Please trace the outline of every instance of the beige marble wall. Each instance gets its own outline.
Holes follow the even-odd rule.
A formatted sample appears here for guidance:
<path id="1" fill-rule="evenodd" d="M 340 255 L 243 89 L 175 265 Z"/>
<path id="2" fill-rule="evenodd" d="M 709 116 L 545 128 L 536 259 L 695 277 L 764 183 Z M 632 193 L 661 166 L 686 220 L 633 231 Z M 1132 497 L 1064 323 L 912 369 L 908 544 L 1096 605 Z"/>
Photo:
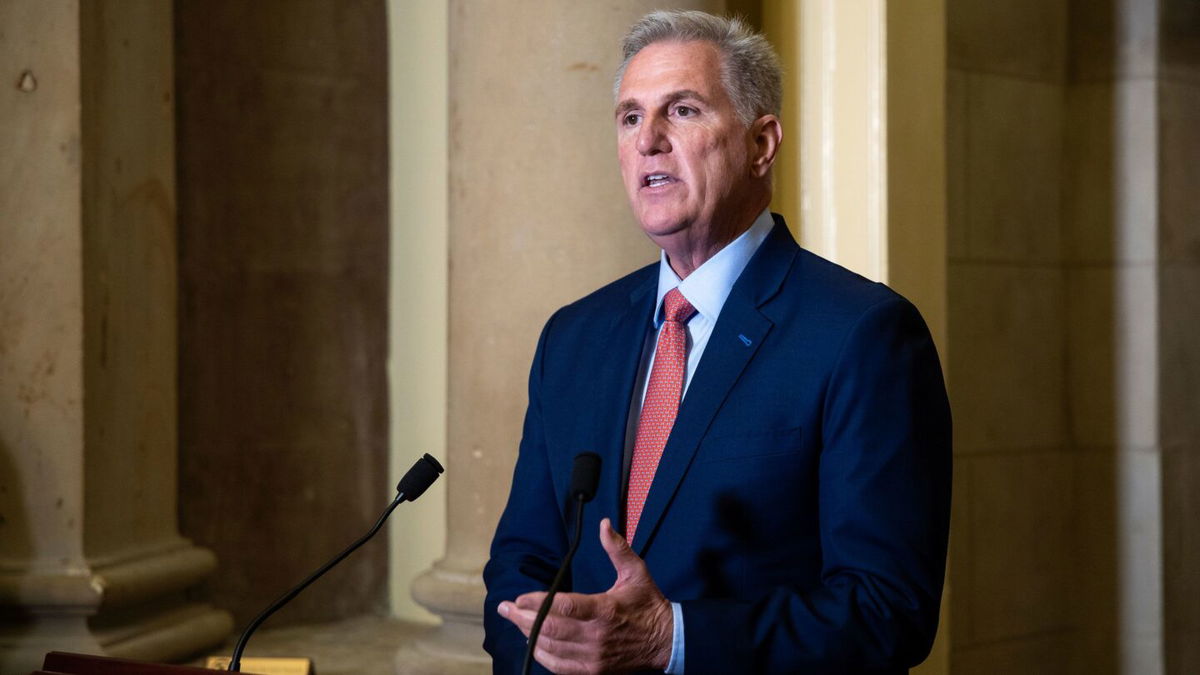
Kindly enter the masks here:
<path id="1" fill-rule="evenodd" d="M 1062 264 L 1062 167 L 1064 152 L 1066 0 L 995 3 L 978 0 L 948 1 L 947 152 L 949 234 L 949 381 L 955 417 L 955 494 L 951 547 L 951 673 L 1065 672 L 1076 651 L 1072 638 L 1078 630 L 1071 584 L 1076 567 L 1073 528 L 1078 510 L 1078 465 L 1070 444 L 1067 404 L 1067 280 Z"/>
<path id="2" fill-rule="evenodd" d="M 1068 340 L 1072 440 L 1084 461 L 1081 484 L 1087 489 L 1080 516 L 1082 571 L 1077 580 L 1080 613 L 1089 618 L 1091 629 L 1083 635 L 1086 653 L 1104 655 L 1107 670 L 1132 673 L 1163 672 L 1162 482 L 1158 411 L 1161 404 L 1157 384 L 1161 367 L 1157 339 L 1161 327 L 1155 278 L 1159 255 L 1155 239 L 1158 230 L 1156 60 L 1158 10 L 1154 3 L 1120 1 L 1073 4 L 1070 37 L 1064 230 L 1070 306 Z"/>
<path id="3" fill-rule="evenodd" d="M 91 560 L 119 558 L 138 548 L 168 546 L 178 541 L 176 498 L 176 277 L 174 115 L 174 71 L 170 36 L 171 12 L 142 3 L 101 3 L 82 8 L 81 14 L 83 141 L 83 267 L 85 434 L 85 549 Z"/>
<path id="4" fill-rule="evenodd" d="M 1160 578 L 1156 572 L 1158 468 L 1154 431 L 1154 372 L 1153 201 L 1153 98 L 1132 75 L 1114 85 L 1114 73 L 1136 73 L 1145 4 L 987 3 L 968 0 L 950 4 L 949 152 L 951 193 L 950 374 L 956 409 L 958 462 L 954 540 L 954 667 L 961 672 L 1154 672 L 1160 668 Z"/>
<path id="5" fill-rule="evenodd" d="M 1194 294 L 1174 284 L 1177 262 L 1196 219 L 1179 211 L 1195 203 L 1197 137 L 1191 132 L 1200 112 L 1195 106 L 1180 119 L 1174 106 L 1175 82 L 1187 82 L 1188 55 L 1200 39 L 1200 14 L 1181 15 L 1182 3 L 1078 3 L 1073 39 L 1071 96 L 1076 150 L 1070 188 L 1077 195 L 1068 225 L 1074 245 L 1071 262 L 1079 304 L 1092 318 L 1108 318 L 1107 322 L 1080 325 L 1072 344 L 1080 354 L 1075 368 L 1077 436 L 1084 447 L 1096 447 L 1098 436 L 1107 433 L 1115 446 L 1114 495 L 1110 509 L 1118 536 L 1113 575 L 1118 664 L 1123 672 L 1192 672 L 1196 667 L 1195 631 L 1176 619 L 1193 611 L 1198 600 L 1194 572 L 1200 552 L 1187 542 L 1196 510 L 1183 495 L 1195 492 L 1195 475 L 1187 472 L 1186 454 L 1176 450 L 1198 438 L 1189 430 L 1177 435 L 1173 423 L 1195 417 L 1197 392 L 1186 390 L 1194 382 L 1200 357 L 1186 323 L 1196 312 Z M 1098 324 L 1107 330 L 1087 337 L 1087 331 Z"/>
<path id="6" fill-rule="evenodd" d="M 176 529 L 174 131 L 171 6 L 155 2 L 39 2 L 25 0 L 0 4 L 0 61 L 6 69 L 0 91 L 0 118 L 11 131 L 0 144 L 0 384 L 0 666 L 2 672 L 28 672 L 49 648 L 157 659 L 178 657 L 220 641 L 230 630 L 229 615 L 186 599 L 186 592 L 214 570 L 215 557 L 180 537 Z"/>
<path id="7" fill-rule="evenodd" d="M 386 24 L 384 0 L 291 3 L 200 0 L 175 1 L 177 43 L 180 288 L 179 353 L 180 526 L 184 534 L 213 549 L 225 567 L 207 586 L 212 598 L 244 625 L 271 601 L 370 527 L 395 492 L 387 472 L 388 164 Z M 379 610 L 386 602 L 387 546 L 380 536 L 338 566 L 272 620 L 271 625 L 331 620 Z"/>
<path id="8" fill-rule="evenodd" d="M 1158 93 L 1159 117 L 1159 214 L 1161 222 L 1158 244 L 1162 262 L 1158 276 L 1161 331 L 1158 338 L 1162 368 L 1159 393 L 1161 401 L 1164 545 L 1163 550 L 1166 664 L 1169 673 L 1191 673 L 1200 671 L 1200 525 L 1200 384 L 1200 268 L 1200 152 L 1200 4 L 1183 0 L 1161 0 L 1161 74 Z"/>
<path id="9" fill-rule="evenodd" d="M 1191 2 L 1112 0 L 1004 5 L 963 0 L 951 3 L 949 100 L 952 377 L 960 453 L 954 543 L 958 584 L 955 592 L 956 664 L 966 672 L 1018 669 L 1058 672 L 1192 673 L 1199 666 L 1200 539 L 1195 532 L 1200 365 L 1196 342 L 1200 270 L 1197 200 L 1200 105 L 1200 13 Z"/>
<path id="10" fill-rule="evenodd" d="M 82 471 L 60 449 L 83 445 L 82 268 L 60 262 L 81 260 L 81 166 L 79 92 L 79 17 L 74 3 L 58 3 L 42 7 L 26 2 L 0 4 L 0 25 L 7 27 L 0 48 L 5 86 L 0 87 L 0 120 L 23 132 L 0 136 L 0 208 L 3 243 L 0 247 L 0 462 L 0 570 L 9 575 L 22 569 L 33 554 L 44 555 L 48 564 L 79 565 L 84 557 L 75 514 L 83 507 Z"/>

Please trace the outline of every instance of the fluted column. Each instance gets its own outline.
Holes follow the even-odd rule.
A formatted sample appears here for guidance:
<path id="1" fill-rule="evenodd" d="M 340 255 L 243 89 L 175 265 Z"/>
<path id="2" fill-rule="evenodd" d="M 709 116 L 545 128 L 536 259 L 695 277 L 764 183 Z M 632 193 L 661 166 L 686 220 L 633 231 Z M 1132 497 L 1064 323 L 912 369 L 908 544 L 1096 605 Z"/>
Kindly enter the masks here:
<path id="1" fill-rule="evenodd" d="M 525 406 L 528 368 L 541 327 L 554 309 L 654 259 L 656 251 L 635 226 L 619 180 L 612 117 L 612 76 L 619 61 L 618 40 L 637 17 L 665 3 L 630 0 L 584 3 L 533 0 L 517 3 L 486 3 L 452 0 L 449 4 L 449 320 L 447 463 L 447 541 L 445 555 L 414 583 L 413 594 L 419 602 L 444 620 L 432 638 L 401 650 L 397 657 L 397 673 L 489 672 L 490 664 L 481 648 L 483 588 L 480 576 L 493 531 L 508 494 Z M 721 12 L 725 2 L 666 3 Z"/>
<path id="2" fill-rule="evenodd" d="M 176 520 L 175 273 L 172 30 L 170 3 L 17 0 L 0 4 L 1 119 L 11 132 L 0 140 L 0 389 L 0 616 L 0 672 L 29 672 L 51 648 L 164 661 L 222 641 L 231 628 L 228 614 L 185 599 L 184 592 L 215 569 L 215 556 L 179 537 Z"/>

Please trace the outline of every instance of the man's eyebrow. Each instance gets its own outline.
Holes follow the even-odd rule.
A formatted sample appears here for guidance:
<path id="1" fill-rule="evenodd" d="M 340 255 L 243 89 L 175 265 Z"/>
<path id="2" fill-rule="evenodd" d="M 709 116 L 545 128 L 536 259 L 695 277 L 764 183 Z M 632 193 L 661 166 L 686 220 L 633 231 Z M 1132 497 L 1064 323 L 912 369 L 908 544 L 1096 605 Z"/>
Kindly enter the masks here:
<path id="1" fill-rule="evenodd" d="M 667 102 L 670 103 L 685 99 L 693 99 L 705 104 L 709 103 L 708 99 L 695 90 L 685 89 L 671 93 L 667 98 Z"/>
<path id="2" fill-rule="evenodd" d="M 690 89 L 685 89 L 672 92 L 665 97 L 665 104 L 668 105 L 681 100 L 690 99 L 696 100 L 707 105 L 709 103 L 708 99 L 698 92 Z M 643 107 L 636 99 L 627 99 L 620 102 L 616 107 L 614 115 L 620 118 L 624 113 Z"/>
<path id="3" fill-rule="evenodd" d="M 620 102 L 616 107 L 614 115 L 619 118 L 629 111 L 640 108 L 640 104 L 633 99 L 627 99 Z"/>

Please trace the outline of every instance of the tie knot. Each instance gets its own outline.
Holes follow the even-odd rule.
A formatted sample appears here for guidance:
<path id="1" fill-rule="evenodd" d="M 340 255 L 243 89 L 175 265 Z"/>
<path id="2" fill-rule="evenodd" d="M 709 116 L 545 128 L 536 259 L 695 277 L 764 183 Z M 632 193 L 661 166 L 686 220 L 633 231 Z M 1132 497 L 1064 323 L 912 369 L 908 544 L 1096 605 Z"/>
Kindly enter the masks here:
<path id="1" fill-rule="evenodd" d="M 665 295 L 664 300 L 664 320 L 685 323 L 689 320 L 696 311 L 695 309 L 681 293 L 678 288 L 674 288 Z"/>

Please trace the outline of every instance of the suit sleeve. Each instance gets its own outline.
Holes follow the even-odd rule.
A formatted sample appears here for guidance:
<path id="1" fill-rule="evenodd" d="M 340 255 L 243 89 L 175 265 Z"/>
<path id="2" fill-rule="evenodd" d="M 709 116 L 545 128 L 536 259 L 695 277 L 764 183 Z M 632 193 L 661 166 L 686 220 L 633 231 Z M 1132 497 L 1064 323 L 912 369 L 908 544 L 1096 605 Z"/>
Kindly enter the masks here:
<path id="1" fill-rule="evenodd" d="M 927 656 L 936 632 L 948 537 L 951 475 L 951 420 L 943 379 L 932 338 L 914 306 L 897 296 L 875 305 L 864 313 L 847 335 L 831 372 L 823 408 L 819 476 L 819 521 L 822 551 L 821 583 L 817 588 L 779 587 L 753 600 L 697 600 L 681 602 L 687 634 L 685 664 L 688 674 L 743 672 L 892 672 L 916 665 Z"/>
<path id="2" fill-rule="evenodd" d="M 553 320 L 553 316 L 544 329 L 538 343 L 529 379 L 528 405 L 508 502 L 498 524 L 483 576 L 487 591 L 484 606 L 485 650 L 493 657 L 493 673 L 520 673 L 527 640 L 518 628 L 496 613 L 499 603 L 530 591 L 544 590 L 549 586 L 568 547 L 567 534 L 550 472 L 541 414 L 541 380 L 544 352 Z M 547 673 L 535 661 L 532 672 Z"/>

